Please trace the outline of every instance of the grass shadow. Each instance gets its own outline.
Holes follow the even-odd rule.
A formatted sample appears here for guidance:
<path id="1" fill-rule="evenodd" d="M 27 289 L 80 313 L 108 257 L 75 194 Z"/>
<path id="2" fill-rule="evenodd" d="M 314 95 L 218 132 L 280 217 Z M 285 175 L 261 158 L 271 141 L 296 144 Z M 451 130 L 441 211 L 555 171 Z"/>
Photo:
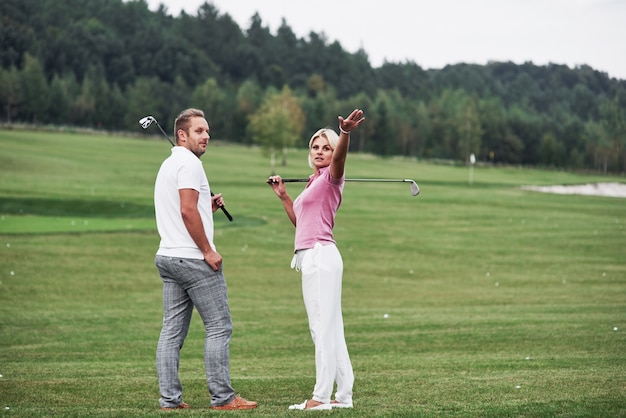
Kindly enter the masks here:
<path id="1" fill-rule="evenodd" d="M 112 218 L 120 217 L 129 218 L 145 218 L 154 216 L 154 209 L 152 205 L 143 205 L 135 203 L 122 201 L 89 200 L 77 199 L 60 199 L 3 197 L 0 201 L 0 213 L 20 215 L 59 216 L 76 217 L 74 216 Z"/>

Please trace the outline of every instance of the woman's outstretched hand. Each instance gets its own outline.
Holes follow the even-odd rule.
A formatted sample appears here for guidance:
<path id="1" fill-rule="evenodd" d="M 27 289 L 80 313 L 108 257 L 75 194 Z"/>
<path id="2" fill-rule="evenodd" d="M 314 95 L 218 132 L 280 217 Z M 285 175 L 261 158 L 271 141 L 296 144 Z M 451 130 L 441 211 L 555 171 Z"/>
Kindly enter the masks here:
<path id="1" fill-rule="evenodd" d="M 359 109 L 355 109 L 345 120 L 342 116 L 338 116 L 339 124 L 340 131 L 349 133 L 357 128 L 365 119 L 363 115 L 363 110 Z"/>

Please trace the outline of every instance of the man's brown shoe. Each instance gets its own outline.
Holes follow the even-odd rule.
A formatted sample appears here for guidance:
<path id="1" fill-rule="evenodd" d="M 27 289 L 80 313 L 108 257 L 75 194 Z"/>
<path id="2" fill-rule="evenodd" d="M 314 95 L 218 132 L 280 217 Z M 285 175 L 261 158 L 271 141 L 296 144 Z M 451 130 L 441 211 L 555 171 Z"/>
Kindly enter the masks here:
<path id="1" fill-rule="evenodd" d="M 160 407 L 161 410 L 167 411 L 171 411 L 179 409 L 186 409 L 190 408 L 190 405 L 184 402 L 181 402 L 178 406 L 174 407 Z"/>
<path id="2" fill-rule="evenodd" d="M 239 396 L 235 396 L 233 400 L 229 403 L 224 405 L 216 406 L 211 406 L 211 409 L 216 410 L 242 410 L 253 409 L 257 407 L 257 402 L 249 401 Z"/>

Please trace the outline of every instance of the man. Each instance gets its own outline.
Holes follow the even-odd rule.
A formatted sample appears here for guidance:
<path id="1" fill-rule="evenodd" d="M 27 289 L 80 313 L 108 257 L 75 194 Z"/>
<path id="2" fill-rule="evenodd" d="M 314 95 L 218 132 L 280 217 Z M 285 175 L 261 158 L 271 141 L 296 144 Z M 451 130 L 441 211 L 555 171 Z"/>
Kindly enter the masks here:
<path id="1" fill-rule="evenodd" d="M 229 344 L 232 332 L 232 324 L 229 309 L 226 284 L 222 269 L 222 259 L 214 244 L 213 214 L 224 202 L 221 194 L 212 197 L 210 187 L 200 159 L 205 152 L 210 139 L 208 123 L 202 111 L 197 109 L 186 109 L 177 117 L 174 126 L 176 144 L 170 157 L 163 162 L 156 177 L 154 197 L 157 228 L 161 239 L 155 262 L 163 283 L 163 324 L 157 348 L 156 361 L 160 392 L 160 409 L 165 410 L 186 409 L 190 406 L 182 400 L 182 386 L 178 375 L 180 352 L 187 334 L 194 306 L 200 314 L 206 331 L 204 354 L 207 386 L 211 396 L 211 408 L 217 410 L 239 410 L 256 408 L 257 404 L 235 395 L 230 380 Z"/>

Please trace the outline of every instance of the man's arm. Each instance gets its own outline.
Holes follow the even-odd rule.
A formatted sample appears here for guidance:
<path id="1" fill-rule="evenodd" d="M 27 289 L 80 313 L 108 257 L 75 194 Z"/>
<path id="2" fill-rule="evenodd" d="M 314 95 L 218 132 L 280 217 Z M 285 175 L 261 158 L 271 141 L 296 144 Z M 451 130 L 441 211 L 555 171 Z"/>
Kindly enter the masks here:
<path id="1" fill-rule="evenodd" d="M 222 257 L 217 251 L 213 250 L 207 238 L 198 208 L 199 192 L 193 189 L 179 189 L 180 203 L 180 210 L 183 221 L 191 237 L 203 254 L 205 262 L 214 270 L 218 270 L 221 266 L 222 262 Z"/>

